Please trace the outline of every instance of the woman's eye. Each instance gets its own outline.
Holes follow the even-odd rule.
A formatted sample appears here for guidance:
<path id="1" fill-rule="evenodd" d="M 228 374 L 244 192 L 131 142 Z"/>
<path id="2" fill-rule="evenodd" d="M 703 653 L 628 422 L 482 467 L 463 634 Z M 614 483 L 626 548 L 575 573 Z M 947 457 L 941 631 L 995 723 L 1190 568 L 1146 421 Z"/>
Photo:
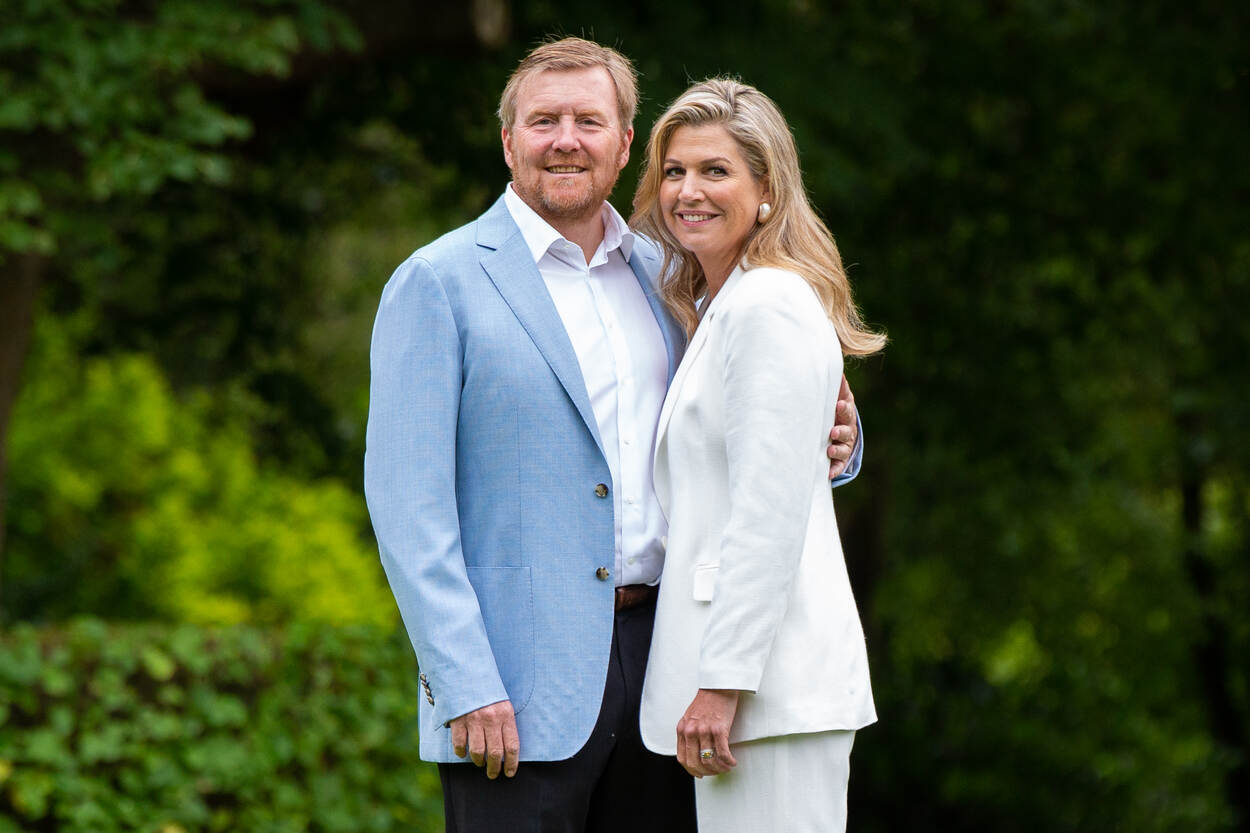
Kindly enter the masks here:
<path id="1" fill-rule="evenodd" d="M 670 178 L 681 176 L 684 172 L 680 167 L 669 167 L 664 169 L 664 176 Z"/>
<path id="2" fill-rule="evenodd" d="M 712 175 L 719 176 L 723 176 L 727 175 L 727 171 L 725 168 L 718 166 L 713 166 L 708 169 L 708 173 Z"/>

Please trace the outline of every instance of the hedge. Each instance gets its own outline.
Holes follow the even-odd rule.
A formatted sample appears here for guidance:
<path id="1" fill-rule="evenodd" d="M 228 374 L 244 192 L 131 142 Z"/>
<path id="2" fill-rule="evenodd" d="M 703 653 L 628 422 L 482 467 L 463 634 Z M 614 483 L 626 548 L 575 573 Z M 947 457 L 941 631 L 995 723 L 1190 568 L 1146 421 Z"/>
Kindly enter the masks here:
<path id="1" fill-rule="evenodd" d="M 91 620 L 53 628 L 18 627 L 0 635 L 0 832 L 49 831 L 72 833 L 243 831 L 250 833 L 360 833 L 441 830 L 441 801 L 436 770 L 418 760 L 416 730 L 417 683 L 414 657 L 402 634 L 365 627 L 294 627 L 284 630 L 117 625 Z"/>

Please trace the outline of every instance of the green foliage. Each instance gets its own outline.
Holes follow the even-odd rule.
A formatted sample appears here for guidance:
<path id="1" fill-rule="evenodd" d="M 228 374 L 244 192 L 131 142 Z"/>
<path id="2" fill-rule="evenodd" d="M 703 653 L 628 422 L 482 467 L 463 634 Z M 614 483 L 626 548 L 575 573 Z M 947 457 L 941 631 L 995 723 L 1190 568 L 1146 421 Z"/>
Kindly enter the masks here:
<path id="1" fill-rule="evenodd" d="M 0 250 L 57 250 L 44 300 L 59 320 L 44 325 L 15 434 L 5 606 L 23 617 L 59 618 L 82 610 L 209 621 L 391 616 L 359 505 L 334 480 L 357 490 L 372 308 L 385 277 L 406 253 L 481 209 L 505 182 L 492 110 L 507 74 L 536 39 L 555 30 L 615 43 L 638 62 L 644 96 L 632 158 L 613 199 L 625 210 L 650 120 L 692 79 L 733 72 L 772 95 L 792 122 L 812 199 L 837 236 L 866 316 L 891 334 L 885 356 L 850 367 L 867 431 L 867 472 L 838 496 L 840 525 L 867 626 L 881 721 L 857 742 L 851 824 L 862 831 L 1223 831 L 1247 827 L 1226 776 L 1249 759 L 1250 595 L 1250 405 L 1239 370 L 1250 347 L 1250 217 L 1248 13 L 1245 3 L 1024 0 L 882 4 L 763 0 L 706 6 L 662 1 L 512 4 L 512 39 L 498 51 L 464 40 L 469 11 L 446 9 L 445 28 L 422 26 L 411 45 L 312 70 L 286 85 L 249 85 L 243 73 L 282 73 L 289 58 L 331 45 L 342 31 L 315 3 L 160 3 L 144 18 L 130 4 L 31 2 L 0 34 Z M 33 773 L 16 792 L 32 807 L 53 794 L 51 775 Z M 1223 683 L 1242 728 L 1217 720 L 1210 682 Z M 32 741 L 34 755 L 57 758 L 54 735 Z M 151 651 L 142 662 L 158 677 L 170 667 Z M 91 740 L 91 755 L 112 755 L 104 736 Z M 1201 649 L 1223 638 L 1224 664 Z M 68 689 L 74 677 L 51 673 L 49 686 Z M 366 2 L 360 18 L 395 11 Z M 138 49 L 136 27 L 161 48 Z"/>
<path id="2" fill-rule="evenodd" d="M 114 196 L 146 196 L 170 181 L 223 183 L 230 177 L 230 164 L 220 148 L 251 133 L 249 122 L 208 100 L 199 85 L 205 74 L 228 72 L 278 76 L 289 73 L 293 55 L 305 44 L 321 49 L 356 44 L 355 34 L 343 17 L 316 0 L 276 2 L 160 2 L 139 7 L 116 0 L 31 0 L 6 19 L 0 38 L 0 179 L 0 252 L 54 251 L 69 219 L 77 209 Z"/>
<path id="3" fill-rule="evenodd" d="M 362 500 L 338 482 L 297 480 L 259 462 L 251 447 L 246 396 L 210 397 L 204 390 L 175 397 L 151 358 L 135 354 L 85 358 L 76 352 L 69 328 L 51 316 L 41 320 L 24 390 L 15 413 L 11 435 L 10 532 L 4 589 L 6 607 L 18 618 L 50 618 L 81 612 L 205 623 L 310 621 L 392 623 L 396 617 L 368 529 Z"/>
<path id="4" fill-rule="evenodd" d="M 375 833 L 440 830 L 441 802 L 436 769 L 416 758 L 416 704 L 419 697 L 410 647 L 400 633 L 370 628 L 295 627 L 279 633 L 242 627 L 215 629 L 111 626 L 85 619 L 63 628 L 39 630 L 23 626 L 0 637 L 0 831 L 99 833 L 143 830 L 177 833 L 242 830 L 281 833 Z"/>

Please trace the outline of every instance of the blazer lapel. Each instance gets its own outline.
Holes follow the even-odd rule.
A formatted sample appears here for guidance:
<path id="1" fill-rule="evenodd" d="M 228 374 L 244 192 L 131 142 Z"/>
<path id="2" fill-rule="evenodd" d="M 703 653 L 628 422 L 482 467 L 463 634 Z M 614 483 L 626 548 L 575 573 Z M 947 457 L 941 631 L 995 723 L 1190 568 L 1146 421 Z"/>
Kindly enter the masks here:
<path id="1" fill-rule="evenodd" d="M 668 358 L 668 384 L 672 384 L 684 351 L 686 339 L 680 327 L 667 310 L 657 288 L 658 278 L 657 272 L 661 264 L 652 258 L 643 257 L 636 244 L 629 260 L 629 264 L 642 289 L 663 336 Z M 652 275 L 657 275 L 656 280 L 652 280 Z"/>
<path id="2" fill-rule="evenodd" d="M 658 419 L 656 434 L 656 456 L 658 457 L 675 404 L 679 397 L 680 391 L 707 339 L 709 327 L 701 325 L 695 332 L 683 356 L 670 385 Z"/>
<path id="3" fill-rule="evenodd" d="M 688 345 L 672 380 L 661 411 L 657 426 L 655 456 L 658 459 L 676 401 L 680 398 L 680 391 L 708 338 L 718 307 L 724 298 L 728 296 L 743 274 L 743 269 L 739 265 L 730 275 L 705 312 Z"/>
<path id="4" fill-rule="evenodd" d="M 486 250 L 480 260 L 483 268 L 546 361 L 572 401 L 602 452 L 603 446 L 584 380 L 568 335 L 527 246 L 501 197 L 478 221 L 477 243 Z"/>

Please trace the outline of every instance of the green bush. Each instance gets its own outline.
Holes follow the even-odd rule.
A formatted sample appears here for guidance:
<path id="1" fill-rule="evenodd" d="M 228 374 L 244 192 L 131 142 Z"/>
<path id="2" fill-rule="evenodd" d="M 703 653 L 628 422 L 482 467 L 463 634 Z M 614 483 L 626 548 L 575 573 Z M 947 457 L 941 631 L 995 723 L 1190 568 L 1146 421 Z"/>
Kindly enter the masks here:
<path id="1" fill-rule="evenodd" d="M 280 632 L 241 626 L 218 628 L 107 625 L 97 620 L 80 620 L 66 627 L 37 629 L 22 625 L 0 636 L 0 833 L 14 831 L 191 833 L 201 831 L 352 833 L 441 830 L 441 803 L 436 769 L 417 760 L 417 676 L 412 652 L 402 634 L 369 627 L 296 626 Z"/>
<path id="2" fill-rule="evenodd" d="M 40 322 L 10 434 L 9 535 L 3 560 L 2 605 L 9 620 L 57 620 L 79 615 L 206 624 L 277 624 L 294 621 L 391 626 L 398 620 L 370 532 L 363 500 L 339 480 L 303 480 L 262 461 L 252 446 L 249 402 L 243 394 L 211 396 L 204 388 L 177 395 L 154 360 L 144 353 L 82 356 L 75 322 L 44 315 Z"/>

